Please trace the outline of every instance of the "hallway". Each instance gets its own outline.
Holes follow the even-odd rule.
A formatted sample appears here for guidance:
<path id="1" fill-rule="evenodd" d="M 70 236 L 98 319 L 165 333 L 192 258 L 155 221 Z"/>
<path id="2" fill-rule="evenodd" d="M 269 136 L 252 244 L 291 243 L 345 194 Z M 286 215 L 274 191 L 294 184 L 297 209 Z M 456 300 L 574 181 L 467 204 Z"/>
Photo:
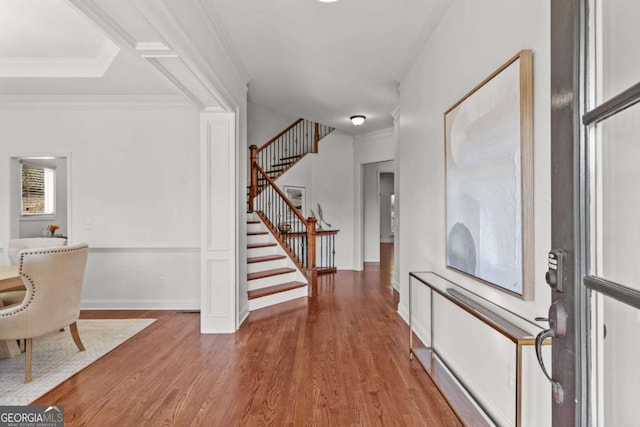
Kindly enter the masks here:
<path id="1" fill-rule="evenodd" d="M 235 335 L 199 335 L 199 316 L 192 313 L 145 311 L 100 311 L 84 312 L 82 318 L 155 317 L 159 321 L 129 341 L 35 402 L 40 405 L 64 405 L 67 425 L 255 425 L 294 426 L 302 425 L 337 426 L 362 425 L 452 426 L 460 423 L 417 362 L 409 362 L 407 351 L 408 328 L 395 311 L 394 293 L 388 280 L 391 271 L 389 262 L 378 265 L 367 265 L 364 272 L 344 271 L 321 277 L 318 298 L 300 299 L 253 312 Z"/>

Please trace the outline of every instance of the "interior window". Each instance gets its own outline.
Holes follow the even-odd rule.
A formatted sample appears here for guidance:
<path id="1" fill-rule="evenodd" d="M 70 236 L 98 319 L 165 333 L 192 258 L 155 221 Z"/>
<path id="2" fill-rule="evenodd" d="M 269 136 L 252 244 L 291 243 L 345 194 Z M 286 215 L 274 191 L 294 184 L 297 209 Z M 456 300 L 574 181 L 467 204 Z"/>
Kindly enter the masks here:
<path id="1" fill-rule="evenodd" d="M 55 168 L 29 163 L 21 163 L 21 180 L 22 186 L 21 211 L 22 215 L 55 215 Z"/>

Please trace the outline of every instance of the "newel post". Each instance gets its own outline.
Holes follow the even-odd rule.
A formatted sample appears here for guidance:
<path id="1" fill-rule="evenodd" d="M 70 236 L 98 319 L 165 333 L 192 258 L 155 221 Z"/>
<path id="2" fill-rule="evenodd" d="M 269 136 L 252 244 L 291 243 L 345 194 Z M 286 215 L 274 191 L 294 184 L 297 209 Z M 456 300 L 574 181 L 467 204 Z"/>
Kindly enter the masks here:
<path id="1" fill-rule="evenodd" d="M 318 274 L 316 262 L 316 226 L 317 218 L 311 217 L 307 219 L 308 224 L 307 227 L 307 243 L 308 247 L 307 254 L 307 266 L 309 290 L 309 296 L 318 296 Z"/>
<path id="2" fill-rule="evenodd" d="M 258 172 L 256 167 L 257 163 L 258 148 L 256 145 L 252 145 L 249 147 L 250 151 L 250 175 L 251 177 L 250 182 L 249 201 L 248 208 L 248 212 L 254 212 L 254 202 L 257 195 L 257 191 L 258 187 L 257 183 L 258 181 Z"/>
<path id="3" fill-rule="evenodd" d="M 319 127 L 319 123 L 315 121 L 314 126 L 314 142 L 313 153 L 318 153 L 318 148 L 320 137 Z"/>

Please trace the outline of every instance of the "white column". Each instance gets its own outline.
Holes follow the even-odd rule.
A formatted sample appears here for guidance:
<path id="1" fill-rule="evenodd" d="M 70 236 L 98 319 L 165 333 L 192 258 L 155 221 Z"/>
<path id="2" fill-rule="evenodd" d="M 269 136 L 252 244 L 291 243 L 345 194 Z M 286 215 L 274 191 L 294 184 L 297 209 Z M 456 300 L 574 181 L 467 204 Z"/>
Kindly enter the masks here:
<path id="1" fill-rule="evenodd" d="M 236 245 L 237 211 L 236 195 L 236 163 L 235 159 L 236 133 L 235 114 L 226 112 L 205 112 L 200 114 L 201 162 L 201 333 L 233 333 L 236 329 L 237 268 Z"/>

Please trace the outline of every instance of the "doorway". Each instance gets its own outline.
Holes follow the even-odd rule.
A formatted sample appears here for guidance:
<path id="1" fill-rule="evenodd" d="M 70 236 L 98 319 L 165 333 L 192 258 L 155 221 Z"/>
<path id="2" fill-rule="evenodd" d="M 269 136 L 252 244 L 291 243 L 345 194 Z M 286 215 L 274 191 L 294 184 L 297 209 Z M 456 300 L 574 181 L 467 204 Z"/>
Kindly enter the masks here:
<path id="1" fill-rule="evenodd" d="M 395 204 L 394 183 L 395 175 L 391 172 L 380 172 L 379 175 L 379 205 L 380 253 L 380 263 L 382 268 L 392 271 L 394 263 L 395 233 Z"/>
<path id="2" fill-rule="evenodd" d="M 378 264 L 381 270 L 389 271 L 389 284 L 392 286 L 394 265 L 396 216 L 394 186 L 395 177 L 394 173 L 395 165 L 393 161 L 386 161 L 364 164 L 363 169 L 363 229 L 364 263 L 369 264 Z"/>

